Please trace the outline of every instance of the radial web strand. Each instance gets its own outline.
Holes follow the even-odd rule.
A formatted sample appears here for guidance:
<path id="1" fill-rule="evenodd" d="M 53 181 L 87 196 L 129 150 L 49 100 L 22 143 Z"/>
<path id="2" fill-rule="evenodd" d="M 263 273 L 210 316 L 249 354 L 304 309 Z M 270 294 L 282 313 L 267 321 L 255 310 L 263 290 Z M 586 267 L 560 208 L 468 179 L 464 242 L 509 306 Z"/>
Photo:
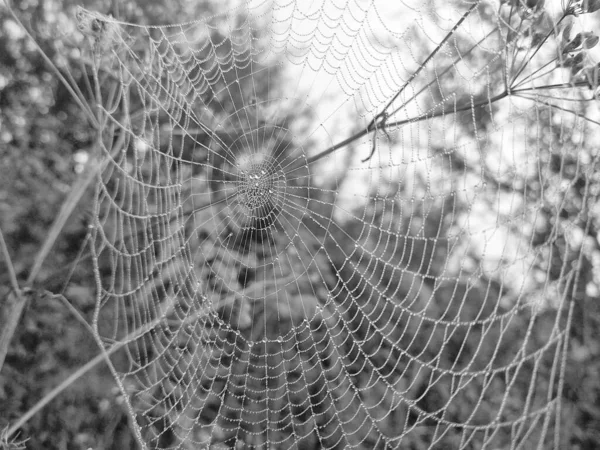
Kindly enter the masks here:
<path id="1" fill-rule="evenodd" d="M 90 44 L 84 54 L 93 76 L 93 102 L 103 118 L 92 235 L 98 290 L 93 329 L 102 347 L 126 344 L 109 358 L 141 444 L 148 448 L 367 448 L 565 448 L 564 414 L 561 401 L 574 301 L 599 285 L 598 248 L 588 230 L 598 218 L 599 155 L 598 68 L 594 56 L 598 39 L 590 30 L 597 2 L 503 2 L 279 1 L 244 2 L 226 12 L 173 25 L 140 26 L 80 8 L 75 19 Z M 580 276 L 582 261 L 596 261 L 594 280 Z"/>

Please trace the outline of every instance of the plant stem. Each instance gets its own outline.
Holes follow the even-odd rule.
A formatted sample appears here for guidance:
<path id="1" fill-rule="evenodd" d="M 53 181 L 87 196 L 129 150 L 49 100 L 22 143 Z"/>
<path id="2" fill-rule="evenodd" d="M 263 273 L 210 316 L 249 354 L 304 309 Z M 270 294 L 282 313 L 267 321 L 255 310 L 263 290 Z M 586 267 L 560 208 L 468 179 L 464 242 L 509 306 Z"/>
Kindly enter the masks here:
<path id="1" fill-rule="evenodd" d="M 395 121 L 386 122 L 382 127 L 387 129 L 438 117 L 447 114 L 452 114 L 472 110 L 492 104 L 510 95 L 515 95 L 532 100 L 532 98 L 527 97 L 523 94 L 531 92 L 549 89 L 563 89 L 571 87 L 576 87 L 585 86 L 587 83 L 584 81 L 568 84 L 563 83 L 541 86 L 528 87 L 514 90 L 510 92 L 506 90 L 495 96 L 472 104 L 465 105 L 455 109 L 438 111 L 444 103 L 437 105 L 428 112 L 412 118 Z M 346 139 L 307 159 L 305 163 L 299 167 L 294 166 L 285 172 L 289 173 L 302 167 L 310 165 L 337 150 L 350 144 L 356 140 L 378 130 L 365 128 L 365 129 L 352 135 Z M 550 105 L 556 108 L 570 112 L 573 112 L 554 105 Z M 586 120 L 596 123 L 595 121 L 586 118 Z M 541 103 L 547 104 L 545 101 Z"/>
<path id="2" fill-rule="evenodd" d="M 495 96 L 476 103 L 472 103 L 452 110 L 443 110 L 431 113 L 431 112 L 422 114 L 414 118 L 401 120 L 389 123 L 386 124 L 386 127 L 395 127 L 410 123 L 418 122 L 424 120 L 439 117 L 448 114 L 454 114 L 459 112 L 463 112 L 490 105 L 508 96 L 509 92 L 504 90 L 503 92 Z M 440 108 L 444 103 L 437 105 L 433 109 L 434 111 Z"/>
<path id="3" fill-rule="evenodd" d="M 94 177 L 100 165 L 94 158 L 91 158 L 87 166 L 87 171 L 85 169 L 73 185 L 69 194 L 63 203 L 57 217 L 51 227 L 48 235 L 36 257 L 32 268 L 26 282 L 27 286 L 33 284 L 39 274 L 42 265 L 49 254 L 69 218 Z"/>
<path id="4" fill-rule="evenodd" d="M 0 249 L 4 258 L 6 262 L 8 272 L 11 285 L 13 290 L 18 292 L 20 290 L 12 261 L 2 232 L 0 228 Z"/>
<path id="5" fill-rule="evenodd" d="M 0 249 L 6 263 L 12 290 L 7 296 L 6 299 L 0 302 L 0 371 L 1 371 L 8 349 L 10 342 L 15 331 L 25 304 L 25 299 L 19 287 L 15 271 L 1 230 L 0 231 Z"/>
<path id="6" fill-rule="evenodd" d="M 0 370 L 1 370 L 7 353 L 10 342 L 15 331 L 24 307 L 26 298 L 22 294 L 20 291 L 11 291 L 3 301 L 0 301 Z"/>
<path id="7" fill-rule="evenodd" d="M 387 129 L 404 125 L 408 123 L 413 123 L 428 119 L 439 117 L 445 114 L 463 112 L 492 104 L 510 95 L 506 90 L 498 95 L 474 104 L 469 104 L 450 111 L 443 110 L 441 111 L 426 113 L 413 118 L 390 122 L 386 122 L 382 127 Z M 297 167 L 295 166 L 285 172 L 290 173 L 303 167 L 308 166 L 334 152 L 339 149 L 344 147 L 364 136 L 377 131 L 377 129 L 373 129 L 365 128 L 342 141 L 307 159 L 303 164 Z M 434 111 L 442 107 L 438 105 L 432 109 Z"/>
<path id="8" fill-rule="evenodd" d="M 395 101 L 410 84 L 420 73 L 435 56 L 466 19 L 479 4 L 479 1 L 473 3 L 470 7 L 461 17 L 449 32 L 448 32 L 444 38 L 420 65 L 417 70 L 413 72 L 409 78 L 400 89 L 387 104 L 382 111 L 383 114 L 388 110 Z M 390 114 L 393 114 L 398 111 L 396 110 Z"/>
<path id="9" fill-rule="evenodd" d="M 572 110 L 570 110 L 538 98 L 534 98 L 524 95 L 518 92 L 515 96 L 538 102 L 545 105 L 551 108 L 566 112 L 576 116 L 596 125 L 600 126 L 600 122 L 592 119 L 584 115 Z"/>
<path id="10" fill-rule="evenodd" d="M 528 57 L 524 60 L 522 65 L 517 69 L 517 72 L 512 79 L 511 83 L 511 87 L 515 87 L 515 83 L 517 79 L 521 74 L 531 60 L 535 56 L 545 43 L 547 40 L 554 32 L 559 26 L 564 19 L 567 16 L 563 14 L 556 24 L 554 25 L 553 29 L 548 32 L 540 43 L 536 47 L 532 55 Z"/>

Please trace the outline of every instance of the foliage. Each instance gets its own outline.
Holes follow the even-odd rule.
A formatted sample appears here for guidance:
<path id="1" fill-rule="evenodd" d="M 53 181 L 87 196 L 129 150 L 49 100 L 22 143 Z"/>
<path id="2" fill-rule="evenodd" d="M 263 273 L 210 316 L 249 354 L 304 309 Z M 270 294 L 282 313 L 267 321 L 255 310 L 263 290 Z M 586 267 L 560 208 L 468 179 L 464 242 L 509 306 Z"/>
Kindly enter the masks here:
<path id="1" fill-rule="evenodd" d="M 198 264 L 200 281 L 219 294 L 210 299 L 221 321 L 251 340 L 260 342 L 262 329 L 273 337 L 291 332 L 296 327 L 300 338 L 312 334 L 320 345 L 297 349 L 290 346 L 281 351 L 238 346 L 237 333 L 226 333 L 213 323 L 192 323 L 189 330 L 181 325 L 193 311 L 169 316 L 173 348 L 154 340 L 154 352 L 167 355 L 183 349 L 198 360 L 214 362 L 204 378 L 182 382 L 191 361 L 181 358 L 170 374 L 161 373 L 162 358 L 155 359 L 155 387 L 172 393 L 173 404 L 158 404 L 150 391 L 139 397 L 140 407 L 172 422 L 155 424 L 156 434 L 147 438 L 164 447 L 176 443 L 176 431 L 189 429 L 196 422 L 195 432 L 233 446 L 237 434 L 230 424 L 241 419 L 233 414 L 215 421 L 215 410 L 244 411 L 243 386 L 236 392 L 222 393 L 229 372 L 252 373 L 248 366 L 270 366 L 270 390 L 288 388 L 296 394 L 287 400 L 295 405 L 298 422 L 281 424 L 279 442 L 285 445 L 291 430 L 308 437 L 305 445 L 317 447 L 320 438 L 311 431 L 318 426 L 326 437 L 320 444 L 332 445 L 341 438 L 333 427 L 326 386 L 342 370 L 343 358 L 355 361 L 347 367 L 357 387 L 365 387 L 372 374 L 363 367 L 379 368 L 389 384 L 402 383 L 401 368 L 415 381 L 404 391 L 426 411 L 449 395 L 442 383 L 428 388 L 428 373 L 414 371 L 394 347 L 383 341 L 370 341 L 365 317 L 379 317 L 375 324 L 383 329 L 398 310 L 370 301 L 378 288 L 416 312 L 428 307 L 436 318 L 472 320 L 490 315 L 504 288 L 496 279 L 483 277 L 474 285 L 464 282 L 453 285 L 431 282 L 445 270 L 441 265 L 426 267 L 421 261 L 445 261 L 444 248 L 427 245 L 427 238 L 440 237 L 440 223 L 467 206 L 447 197 L 422 205 L 423 226 L 412 224 L 402 216 L 401 200 L 409 197 L 397 189 L 368 207 L 371 216 L 332 229 L 336 242 L 360 247 L 349 260 L 330 242 L 327 248 L 332 259 L 316 258 L 314 264 L 286 295 L 294 301 L 277 303 L 279 287 L 260 280 L 273 280 L 273 266 L 264 266 L 258 245 L 248 247 L 237 241 L 227 247 L 201 239 L 213 230 L 195 229 L 192 244 L 212 248 Z M 79 157 L 90 149 L 95 136 L 75 103 L 10 17 L 0 15 L 0 54 L 2 167 L 0 171 L 0 228 L 7 237 L 19 278 L 23 280 L 67 191 L 77 175 Z M 89 263 L 78 254 L 88 234 L 90 196 L 86 196 L 62 235 L 35 286 L 36 295 L 23 318 L 0 378 L 0 426 L 11 423 L 59 381 L 98 352 L 88 333 L 52 293 L 63 293 L 89 322 L 92 318 L 94 281 Z M 547 208 L 540 209 L 548 226 L 536 229 L 531 242 L 543 255 L 538 262 L 552 281 L 561 282 L 564 266 L 576 267 L 581 275 L 567 287 L 576 308 L 564 398 L 566 420 L 572 420 L 571 447 L 585 449 L 600 445 L 598 400 L 600 393 L 598 330 L 600 310 L 585 289 L 593 277 L 592 253 L 577 253 L 553 233 L 558 225 L 578 229 L 597 246 L 600 216 L 588 217 L 595 207 L 586 204 L 600 188 L 598 174 L 581 167 L 577 153 L 583 151 L 591 162 L 595 157 L 593 150 L 564 147 L 558 154 L 551 144 L 569 136 L 554 129 L 549 131 L 547 149 L 540 156 L 550 175 L 548 184 L 569 185 L 559 215 Z M 104 367 L 85 378 L 23 428 L 29 448 L 58 448 L 67 443 L 73 447 L 135 448 L 119 391 L 114 386 L 112 374 Z M 599 65 L 592 65 L 587 53 L 599 40 L 590 32 L 572 33 L 569 24 L 560 30 L 561 46 L 556 57 L 559 67 L 567 68 L 569 81 L 597 90 Z M 40 2 L 33 7 L 17 2 L 17 10 L 31 25 L 43 50 L 55 60 L 69 48 L 69 37 L 57 43 L 42 32 L 47 27 L 56 28 L 69 19 L 71 3 Z M 141 7 L 128 2 L 117 12 L 130 21 L 145 23 L 178 22 L 181 13 L 196 14 L 202 7 L 189 2 L 179 8 L 154 2 Z M 477 365 L 484 367 L 494 348 L 487 339 L 483 350 L 463 332 L 453 334 L 439 363 L 449 368 L 478 351 Z M 417 329 L 426 336 L 434 336 L 432 328 L 398 318 L 405 328 L 389 330 L 388 337 L 413 353 L 435 357 L 443 343 L 438 338 L 412 344 Z M 420 418 L 414 411 L 397 409 L 381 383 L 371 388 L 371 402 L 392 413 L 382 427 L 391 430 L 401 422 L 412 428 Z M 361 238 L 364 223 L 384 223 L 402 230 L 403 241 L 386 246 L 382 254 L 373 253 L 376 243 L 389 236 L 382 229 Z M 340 310 L 351 330 L 343 330 L 336 315 L 320 307 L 327 302 L 328 291 L 315 289 L 312 277 L 321 277 L 339 299 Z M 543 202 L 548 192 L 532 178 L 523 177 L 520 193 L 531 203 Z M 551 314 L 536 321 L 532 346 L 541 346 L 554 326 Z M 528 37 L 535 49 L 551 27 L 541 25 L 541 13 L 523 20 L 533 23 Z M 185 385 L 200 391 L 207 380 L 213 384 L 182 413 L 167 413 L 186 401 Z M 513 324 L 512 342 L 504 337 L 503 348 L 508 354 L 523 335 L 528 315 Z M 454 171 L 457 178 L 474 169 L 456 154 L 453 160 L 441 163 L 443 169 Z M 600 8 L 600 1 L 570 2 L 567 10 L 573 14 L 591 13 Z M 301 237 L 309 252 L 320 246 L 318 226 Z M 217 214 L 209 208 L 197 213 L 197 222 L 213 226 L 209 219 Z M 355 357 L 354 341 L 360 341 L 372 364 L 364 365 L 365 356 Z M 255 306 L 259 297 L 272 297 L 275 301 L 267 311 Z M 357 306 L 343 300 L 354 289 L 362 290 Z M 529 386 L 523 382 L 515 387 L 515 398 L 526 398 Z M 486 181 L 496 189 L 515 191 L 490 175 Z M 282 266 L 283 276 L 295 273 L 291 262 L 307 260 L 301 256 Z M 254 445 L 264 445 L 257 430 L 246 430 Z M 333 353 L 327 339 L 337 339 L 336 345 L 348 353 L 340 355 Z M 18 441 L 0 440 L 0 448 L 19 449 Z M 464 412 L 458 408 L 447 413 L 449 420 L 460 420 Z M 282 397 L 268 404 L 270 410 L 282 410 Z M 209 343 L 217 337 L 228 346 L 217 350 Z M 333 389 L 342 397 L 351 387 L 341 384 Z M 108 10 L 108 2 L 95 2 L 90 9 Z M 189 343 L 189 335 L 204 335 L 206 341 Z M 355 438 L 376 445 L 375 440 L 358 432 Z M 73 68 L 76 79 L 83 85 L 85 74 Z M 348 421 L 362 422 L 348 407 Z M 257 375 L 248 387 L 261 389 Z M 337 276 L 345 281 L 336 293 Z M 377 286 L 364 282 L 370 278 L 379 279 Z M 526 2 L 529 10 L 543 2 Z M 367 275 L 361 279 L 353 277 L 356 270 Z M 444 301 L 449 298 L 477 308 Z M 0 285 L 7 285 L 6 275 L 0 275 Z M 243 359 L 248 353 L 261 362 Z M 507 407 L 518 410 L 521 405 L 515 402 Z M 381 268 L 376 262 L 389 261 L 389 265 Z M 352 397 L 347 403 L 368 400 Z M 482 128 L 492 126 L 483 117 Z M 76 260 L 71 272 L 63 270 Z M 551 361 L 546 361 L 542 371 L 549 369 Z M 482 408 L 482 418 L 492 413 Z M 231 368 L 233 359 L 242 367 Z M 152 415 L 139 420 L 153 422 Z M 517 75 L 512 81 L 523 86 Z M 318 310 L 317 318 L 305 323 Z M 285 242 L 272 243 L 284 249 Z M 242 242 L 256 242 L 257 236 Z"/>

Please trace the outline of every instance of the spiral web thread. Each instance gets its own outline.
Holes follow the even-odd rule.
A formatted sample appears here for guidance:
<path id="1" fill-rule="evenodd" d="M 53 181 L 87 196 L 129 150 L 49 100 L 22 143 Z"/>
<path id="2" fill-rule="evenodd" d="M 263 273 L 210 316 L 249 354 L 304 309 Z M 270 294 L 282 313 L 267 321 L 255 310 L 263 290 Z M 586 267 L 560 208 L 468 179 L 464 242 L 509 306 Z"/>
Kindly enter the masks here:
<path id="1" fill-rule="evenodd" d="M 598 82 L 591 62 L 594 40 L 570 44 L 581 28 L 580 17 L 563 11 L 591 12 L 592 6 L 509 2 L 451 3 L 335 1 L 323 2 L 248 2 L 227 12 L 178 25 L 146 27 L 118 22 L 94 12 L 78 10 L 78 26 L 89 38 L 99 102 L 104 111 L 102 170 L 97 180 L 93 234 L 99 293 L 94 321 L 95 336 L 107 349 L 116 343 L 127 344 L 110 358 L 140 442 L 149 448 L 564 448 L 561 397 L 573 301 L 598 286 L 597 267 L 593 279 L 579 276 L 582 259 L 599 260 L 588 233 L 599 191 L 580 180 L 597 178 L 599 150 L 588 143 L 598 139 L 597 104 L 591 100 Z"/>

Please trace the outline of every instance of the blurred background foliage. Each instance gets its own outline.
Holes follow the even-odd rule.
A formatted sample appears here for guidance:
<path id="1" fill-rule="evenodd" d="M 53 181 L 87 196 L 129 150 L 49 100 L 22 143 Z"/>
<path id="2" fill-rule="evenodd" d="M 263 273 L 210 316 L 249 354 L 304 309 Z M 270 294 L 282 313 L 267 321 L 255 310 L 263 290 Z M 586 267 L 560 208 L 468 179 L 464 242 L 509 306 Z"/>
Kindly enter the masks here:
<path id="1" fill-rule="evenodd" d="M 95 133 L 78 106 L 43 58 L 34 44 L 13 19 L 3 3 L 0 7 L 0 226 L 6 238 L 18 278 L 24 281 L 56 215 L 82 167 L 82 157 L 90 148 Z M 46 261 L 35 285 L 45 295 L 35 295 L 28 304 L 0 374 L 0 429 L 13 422 L 71 373 L 99 352 L 92 336 L 52 294 L 65 294 L 76 308 L 90 321 L 94 304 L 95 286 L 90 259 L 78 257 L 88 231 L 92 194 L 91 188 L 84 196 Z M 106 367 L 99 367 L 31 420 L 23 429 L 22 436 L 28 437 L 27 448 L 38 449 L 136 448 L 122 403 L 112 375 Z M 114 5 L 105 1 L 16 0 L 13 9 L 30 30 L 43 51 L 57 64 L 68 64 L 74 78 L 80 82 L 85 75 L 68 58 L 83 40 L 74 25 L 75 5 L 82 5 L 92 10 L 109 11 Z M 181 17 L 209 13 L 209 5 L 199 1 L 177 2 L 150 1 L 137 3 L 119 1 L 115 15 L 140 23 L 177 22 Z M 4 260 L 0 260 L 0 296 L 8 295 L 8 277 Z"/>
<path id="2" fill-rule="evenodd" d="M 56 214 L 81 168 L 81 158 L 91 146 L 95 135 L 79 107 L 5 8 L 0 8 L 0 226 L 6 238 L 19 280 L 24 280 Z M 600 306 L 597 292 L 588 287 L 594 282 L 600 223 L 599 205 L 587 204 L 600 192 L 600 173 L 582 170 L 578 158 L 571 155 L 585 150 L 562 146 L 558 153 L 549 148 L 539 154 L 552 175 L 548 182 L 559 184 L 565 181 L 571 188 L 558 213 L 544 199 L 545 192 L 535 179 L 523 179 L 522 193 L 531 205 L 541 202 L 548 227 L 537 229 L 532 245 L 546 252 L 550 280 L 568 279 L 569 300 L 575 303 L 570 345 L 562 403 L 564 428 L 570 435 L 566 444 L 575 449 L 600 449 Z M 91 261 L 79 252 L 86 241 L 92 192 L 87 192 L 67 224 L 36 281 L 36 294 L 30 298 L 0 376 L 0 429 L 13 422 L 67 376 L 98 353 L 95 341 L 54 294 L 63 294 L 89 321 L 94 305 L 94 283 Z M 374 201 L 368 208 L 369 217 L 346 224 L 346 233 L 333 234 L 338 244 L 354 246 L 351 236 L 366 250 L 381 238 L 375 233 L 361 239 L 364 223 L 387 223 L 402 231 L 405 241 L 385 248 L 413 248 L 412 252 L 391 254 L 356 253 L 350 265 L 345 255 L 337 252 L 335 244 L 323 239 L 331 259 L 317 260 L 318 271 L 332 287 L 337 273 L 344 281 L 344 288 L 334 293 L 355 340 L 343 340 L 346 330 L 338 336 L 340 347 L 360 339 L 365 355 L 377 350 L 375 367 L 402 359 L 397 347 L 371 339 L 362 316 L 385 317 L 387 323 L 394 310 L 377 311 L 387 304 L 370 301 L 375 294 L 356 273 L 381 273 L 381 288 L 418 311 L 430 297 L 456 299 L 434 313 L 437 318 L 472 320 L 492 314 L 504 287 L 496 280 L 481 277 L 477 285 L 439 286 L 427 281 L 428 276 L 441 272 L 446 256 L 442 247 L 428 246 L 423 238 L 411 240 L 411 223 L 401 216 L 381 217 L 402 209 Z M 136 449 L 120 393 L 107 367 L 98 367 L 30 420 L 21 430 L 29 449 Z M 91 10 L 110 12 L 124 20 L 143 24 L 176 23 L 185 18 L 209 15 L 224 6 L 222 2 L 102 1 L 14 0 L 15 11 L 32 32 L 41 49 L 58 65 L 67 64 L 78 83 L 86 76 L 71 60 L 83 38 L 73 30 L 74 6 L 81 4 Z M 323 408 L 319 416 L 324 428 L 329 421 L 326 395 L 316 389 L 322 376 L 316 369 L 287 373 L 286 382 L 302 397 Z M 441 342 L 434 339 L 411 343 L 415 332 L 434 336 L 433 331 L 400 317 L 390 323 L 403 323 L 410 332 L 401 337 L 401 330 L 389 330 L 390 335 L 412 353 L 436 355 Z M 448 213 L 465 207 L 448 198 L 423 206 L 421 234 L 437 237 Z M 493 349 L 476 349 L 477 340 L 457 333 L 446 343 L 448 350 L 443 364 L 461 365 L 460 360 L 476 350 L 483 360 Z M 221 264 L 221 269 L 234 272 L 218 276 L 235 280 L 239 289 L 266 291 L 264 286 L 252 286 L 252 259 L 261 257 L 241 250 L 238 260 L 250 260 L 244 265 Z M 341 363 L 326 346 L 302 349 L 304 353 L 292 355 L 296 349 L 286 348 L 289 367 L 300 367 L 317 357 L 326 362 L 335 377 Z M 431 410 L 437 398 L 448 396 L 439 388 L 427 390 L 428 374 L 420 370 L 407 388 L 407 396 L 417 398 L 422 409 Z M 264 310 L 252 318 L 242 301 L 221 310 L 222 319 L 245 329 L 249 320 L 272 320 Z M 581 231 L 592 244 L 589 252 L 573 252 L 563 237 L 554 234 L 559 222 Z M 377 385 L 370 391 L 374 402 L 381 401 L 382 411 L 394 410 L 384 428 L 412 422 L 387 402 L 385 388 Z M 548 310 L 536 320 L 532 346 L 538 347 L 548 340 L 556 313 Z M 506 352 L 521 344 L 529 316 L 518 317 L 502 344 Z M 368 366 L 350 345 L 346 355 L 354 355 L 354 366 L 347 367 L 357 386 L 369 379 Z M 297 333 L 325 337 L 328 326 L 335 326 L 336 318 L 321 316 L 322 324 L 315 322 Z M 312 289 L 310 273 L 297 294 L 305 299 L 314 296 L 314 304 L 323 303 L 328 293 Z M 452 160 L 441 164 L 459 178 L 472 168 L 456 154 Z M 292 328 L 307 312 L 289 311 L 278 326 Z M 9 283 L 4 261 L 0 261 L 0 296 L 7 296 Z M 317 226 L 302 238 L 308 246 L 317 246 L 323 230 Z M 490 176 L 487 189 L 514 191 L 514 187 Z M 223 256 L 217 252 L 210 256 L 211 272 L 217 272 Z M 568 266 L 578 269 L 578 276 L 566 278 L 561 269 L 568 258 Z M 460 421 L 467 406 L 449 412 L 445 419 Z M 402 383 L 395 376 L 396 366 L 382 372 L 390 383 Z M 376 265 L 379 258 L 406 271 L 390 271 Z M 516 385 L 515 396 L 527 395 L 530 385 Z M 353 302 L 343 301 L 356 288 L 363 293 Z M 306 377 L 316 392 L 307 392 L 300 378 Z M 271 360 L 269 366 L 283 368 L 280 361 Z M 222 441 L 229 444 L 232 438 L 224 432 Z M 163 435 L 161 445 L 168 445 L 169 435 Z M 546 360 L 540 377 L 552 364 Z M 312 422 L 306 421 L 296 427 L 312 427 Z M 278 354 L 265 349 L 265 358 Z M 330 441 L 340 438 L 331 430 Z M 215 398 L 205 398 L 204 402 L 220 402 Z M 422 260 L 435 262 L 432 266 L 423 265 Z M 421 448 L 416 436 L 413 448 Z M 481 305 L 480 298 L 486 298 L 489 304 Z M 270 374 L 276 380 L 283 374 Z M 320 211 L 325 218 L 331 211 Z"/>

